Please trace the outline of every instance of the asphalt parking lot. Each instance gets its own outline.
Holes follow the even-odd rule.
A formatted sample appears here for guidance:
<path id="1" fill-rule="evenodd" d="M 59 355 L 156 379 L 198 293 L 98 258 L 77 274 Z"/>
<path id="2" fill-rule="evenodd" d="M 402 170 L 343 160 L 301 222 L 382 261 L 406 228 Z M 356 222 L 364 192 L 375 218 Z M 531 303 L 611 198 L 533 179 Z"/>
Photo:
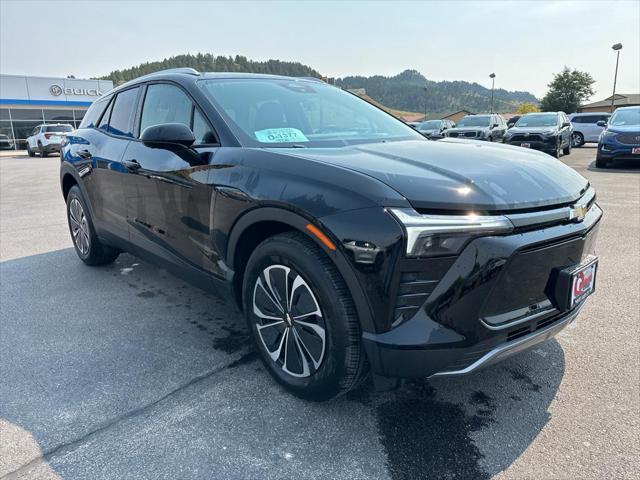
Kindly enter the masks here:
<path id="1" fill-rule="evenodd" d="M 58 186 L 58 158 L 0 157 L 0 478 L 48 479 L 201 478 L 395 479 L 638 478 L 640 466 L 640 164 L 595 170 L 595 148 L 586 146 L 561 159 L 591 180 L 605 214 L 598 237 L 600 264 L 597 291 L 575 322 L 555 339 L 467 378 L 412 381 L 395 392 L 375 393 L 368 383 L 344 398 L 321 404 L 306 403 L 285 393 L 269 377 L 252 352 L 240 314 L 231 305 L 205 293 L 132 256 L 122 254 L 113 266 L 88 268 L 77 259 L 67 230 L 64 205 Z"/>

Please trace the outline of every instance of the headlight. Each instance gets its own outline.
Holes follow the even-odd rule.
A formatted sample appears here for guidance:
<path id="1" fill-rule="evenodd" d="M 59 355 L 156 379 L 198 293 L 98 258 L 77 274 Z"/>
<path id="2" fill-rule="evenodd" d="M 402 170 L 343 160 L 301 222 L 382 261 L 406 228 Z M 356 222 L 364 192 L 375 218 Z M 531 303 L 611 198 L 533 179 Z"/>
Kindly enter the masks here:
<path id="1" fill-rule="evenodd" d="M 512 224 L 505 216 L 482 216 L 473 214 L 463 215 L 422 215 L 412 209 L 396 209 L 388 209 L 404 227 L 407 233 L 407 246 L 406 255 L 414 257 L 443 256 L 458 254 L 471 239 L 481 236 L 509 233 L 513 228 Z"/>
<path id="2" fill-rule="evenodd" d="M 557 132 L 555 130 L 551 129 L 552 130 L 547 130 L 542 132 L 543 135 L 550 136 L 556 135 Z"/>
<path id="3" fill-rule="evenodd" d="M 600 135 L 600 139 L 603 139 L 609 137 L 609 138 L 615 136 L 616 134 L 615 132 L 611 132 L 607 130 L 603 130 Z"/>

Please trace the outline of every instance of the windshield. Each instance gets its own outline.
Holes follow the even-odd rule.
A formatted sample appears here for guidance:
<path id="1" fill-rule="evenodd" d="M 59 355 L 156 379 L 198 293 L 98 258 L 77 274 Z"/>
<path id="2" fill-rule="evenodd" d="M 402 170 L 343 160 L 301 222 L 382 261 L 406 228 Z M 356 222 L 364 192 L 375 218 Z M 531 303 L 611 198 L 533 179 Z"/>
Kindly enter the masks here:
<path id="1" fill-rule="evenodd" d="M 609 123 L 610 126 L 627 126 L 631 125 L 640 126 L 640 109 L 631 109 L 627 110 L 616 110 L 612 117 L 610 118 Z"/>
<path id="2" fill-rule="evenodd" d="M 44 128 L 44 132 L 71 132 L 73 128 L 69 125 L 51 125 L 49 126 L 45 126 Z"/>
<path id="3" fill-rule="evenodd" d="M 547 114 L 543 115 L 526 115 L 522 117 L 516 122 L 515 127 L 546 127 L 557 126 L 558 118 L 556 114 Z"/>
<path id="4" fill-rule="evenodd" d="M 489 126 L 490 122 L 490 116 L 467 116 L 458 121 L 457 127 L 470 127 L 479 126 L 484 127 Z"/>
<path id="5" fill-rule="evenodd" d="M 426 140 L 415 130 L 363 100 L 338 88 L 320 82 L 290 79 L 211 79 L 198 82 L 242 143 L 251 146 L 288 147 L 292 146 L 319 147 L 333 147 L 359 143 L 383 142 L 392 140 L 415 139 Z"/>
<path id="6" fill-rule="evenodd" d="M 429 121 L 426 121 L 419 124 L 418 128 L 421 129 L 439 129 L 441 121 L 439 120 L 433 120 Z"/>

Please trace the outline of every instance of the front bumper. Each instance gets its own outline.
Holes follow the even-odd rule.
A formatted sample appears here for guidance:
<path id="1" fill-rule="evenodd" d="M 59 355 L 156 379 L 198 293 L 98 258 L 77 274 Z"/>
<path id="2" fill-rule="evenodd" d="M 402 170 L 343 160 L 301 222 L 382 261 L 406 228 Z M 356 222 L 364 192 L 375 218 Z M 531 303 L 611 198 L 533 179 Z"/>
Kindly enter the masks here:
<path id="1" fill-rule="evenodd" d="M 545 139 L 535 139 L 527 140 L 529 139 L 515 140 L 511 139 L 505 140 L 505 143 L 515 146 L 522 146 L 523 143 L 529 143 L 529 148 L 549 153 L 554 153 L 557 147 L 558 142 L 557 137 L 549 137 Z"/>
<path id="2" fill-rule="evenodd" d="M 50 153 L 59 152 L 61 147 L 61 143 L 50 143 L 43 145 L 43 149 L 46 153 Z"/>
<path id="3" fill-rule="evenodd" d="M 401 283 L 394 318 L 400 312 L 409 310 L 411 315 L 384 333 L 363 332 L 363 341 L 373 373 L 389 377 L 427 377 L 437 375 L 458 375 L 475 371 L 551 338 L 576 318 L 582 303 L 568 311 L 561 311 L 560 302 L 554 299 L 556 271 L 582 262 L 586 256 L 593 254 L 601 210 L 594 207 L 581 222 L 557 225 L 537 230 L 518 232 L 506 236 L 484 237 L 471 242 L 459 256 L 452 260 L 436 286 L 428 287 L 428 275 L 436 264 L 424 264 L 418 273 L 400 273 L 407 282 Z M 409 290 L 407 286 L 420 285 L 431 290 L 427 293 Z M 417 302 L 411 306 L 412 299 L 421 299 Z"/>
<path id="4" fill-rule="evenodd" d="M 597 154 L 598 158 L 609 161 L 624 160 L 633 160 L 640 161 L 640 154 L 632 154 L 633 148 L 640 148 L 640 145 L 623 145 L 616 142 L 607 143 L 600 142 L 598 145 L 598 150 Z"/>

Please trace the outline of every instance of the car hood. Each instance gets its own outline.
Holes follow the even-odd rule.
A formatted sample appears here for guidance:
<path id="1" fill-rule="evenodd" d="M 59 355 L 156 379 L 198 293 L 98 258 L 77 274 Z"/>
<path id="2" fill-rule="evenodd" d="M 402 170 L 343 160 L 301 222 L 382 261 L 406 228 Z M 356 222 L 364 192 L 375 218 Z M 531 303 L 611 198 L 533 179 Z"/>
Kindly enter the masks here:
<path id="1" fill-rule="evenodd" d="M 353 170 L 375 178 L 389 186 L 405 197 L 415 209 L 432 210 L 449 210 L 481 212 L 493 212 L 534 208 L 570 203 L 579 198 L 588 186 L 587 180 L 575 171 L 556 159 L 542 153 L 522 148 L 483 142 L 445 139 L 438 142 L 422 140 L 398 141 L 325 149 L 273 149 L 278 152 L 305 159 L 326 163 Z"/>
<path id="2" fill-rule="evenodd" d="M 557 132 L 557 127 L 550 126 L 544 127 L 516 127 L 514 126 L 507 131 L 511 134 L 530 133 L 540 133 L 553 130 L 555 132 Z"/>
<path id="3" fill-rule="evenodd" d="M 627 125 L 625 126 L 609 126 L 607 129 L 608 132 L 615 133 L 640 133 L 640 125 Z"/>

